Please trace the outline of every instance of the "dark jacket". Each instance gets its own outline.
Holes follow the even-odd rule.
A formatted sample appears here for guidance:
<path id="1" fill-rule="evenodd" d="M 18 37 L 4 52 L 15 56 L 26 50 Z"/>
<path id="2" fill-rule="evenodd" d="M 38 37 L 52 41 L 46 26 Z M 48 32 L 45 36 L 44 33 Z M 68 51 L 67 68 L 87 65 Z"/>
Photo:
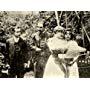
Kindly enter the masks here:
<path id="1" fill-rule="evenodd" d="M 28 52 L 27 48 L 27 44 L 24 40 L 20 38 L 18 42 L 19 43 L 15 43 L 15 41 L 13 37 L 7 40 L 7 48 L 8 54 L 9 64 L 12 65 L 12 64 L 15 65 L 21 66 L 25 63 L 27 62 L 27 52 Z"/>

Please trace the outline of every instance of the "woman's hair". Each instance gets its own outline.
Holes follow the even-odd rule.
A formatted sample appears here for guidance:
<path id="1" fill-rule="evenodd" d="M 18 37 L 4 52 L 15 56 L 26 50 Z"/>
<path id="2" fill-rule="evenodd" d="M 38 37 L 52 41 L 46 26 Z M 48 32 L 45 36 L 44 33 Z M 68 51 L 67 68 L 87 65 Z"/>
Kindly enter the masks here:
<path id="1" fill-rule="evenodd" d="M 68 31 L 71 36 L 70 40 L 75 40 L 75 35 L 70 31 Z M 64 35 L 67 34 L 67 31 L 65 31 Z M 65 38 L 65 37 L 64 36 L 64 38 Z"/>

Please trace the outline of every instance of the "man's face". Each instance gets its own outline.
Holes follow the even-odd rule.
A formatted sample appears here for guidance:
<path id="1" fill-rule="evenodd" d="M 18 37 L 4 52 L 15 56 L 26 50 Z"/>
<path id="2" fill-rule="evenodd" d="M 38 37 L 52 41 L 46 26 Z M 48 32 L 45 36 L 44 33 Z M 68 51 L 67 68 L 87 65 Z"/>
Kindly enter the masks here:
<path id="1" fill-rule="evenodd" d="M 28 33 L 26 32 L 25 32 L 20 36 L 24 39 L 22 40 L 26 40 L 27 38 Z"/>
<path id="2" fill-rule="evenodd" d="M 15 29 L 15 31 L 14 35 L 17 37 L 18 37 L 22 34 L 21 33 L 20 29 Z"/>

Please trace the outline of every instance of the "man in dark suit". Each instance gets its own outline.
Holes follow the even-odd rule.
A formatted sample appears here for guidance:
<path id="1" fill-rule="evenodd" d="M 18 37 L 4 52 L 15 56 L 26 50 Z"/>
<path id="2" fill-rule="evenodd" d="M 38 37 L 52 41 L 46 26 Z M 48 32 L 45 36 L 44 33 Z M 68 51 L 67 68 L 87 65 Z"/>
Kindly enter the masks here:
<path id="1" fill-rule="evenodd" d="M 34 66 L 35 78 L 42 78 L 43 76 L 43 74 L 46 62 L 47 62 L 49 56 L 49 52 L 48 48 L 46 44 L 46 36 L 45 31 L 43 27 L 43 23 L 38 23 L 38 28 L 37 28 L 35 33 L 33 34 L 32 35 L 32 47 L 34 50 L 32 52 L 32 57 L 34 61 Z"/>
<path id="2" fill-rule="evenodd" d="M 27 56 L 26 58 L 27 54 L 27 45 L 25 41 L 26 40 L 24 40 L 20 37 L 21 33 L 21 29 L 19 28 L 15 28 L 14 36 L 7 40 L 7 47 L 9 59 L 10 68 L 10 72 L 9 73 L 11 78 L 15 77 L 19 78 L 23 78 L 24 76 L 24 64 L 27 63 Z"/>

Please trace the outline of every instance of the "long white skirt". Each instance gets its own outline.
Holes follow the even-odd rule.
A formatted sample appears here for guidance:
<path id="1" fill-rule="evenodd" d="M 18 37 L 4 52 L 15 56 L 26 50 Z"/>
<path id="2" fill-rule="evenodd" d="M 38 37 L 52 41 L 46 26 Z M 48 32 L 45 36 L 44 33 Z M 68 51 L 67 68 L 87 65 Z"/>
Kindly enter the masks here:
<path id="1" fill-rule="evenodd" d="M 44 73 L 43 78 L 64 78 L 64 74 L 62 70 L 60 69 L 59 64 L 57 64 L 56 65 L 55 60 L 51 54 L 47 62 Z M 76 62 L 71 66 L 69 66 L 69 74 L 70 72 L 69 78 L 79 78 L 79 75 L 77 63 Z"/>

